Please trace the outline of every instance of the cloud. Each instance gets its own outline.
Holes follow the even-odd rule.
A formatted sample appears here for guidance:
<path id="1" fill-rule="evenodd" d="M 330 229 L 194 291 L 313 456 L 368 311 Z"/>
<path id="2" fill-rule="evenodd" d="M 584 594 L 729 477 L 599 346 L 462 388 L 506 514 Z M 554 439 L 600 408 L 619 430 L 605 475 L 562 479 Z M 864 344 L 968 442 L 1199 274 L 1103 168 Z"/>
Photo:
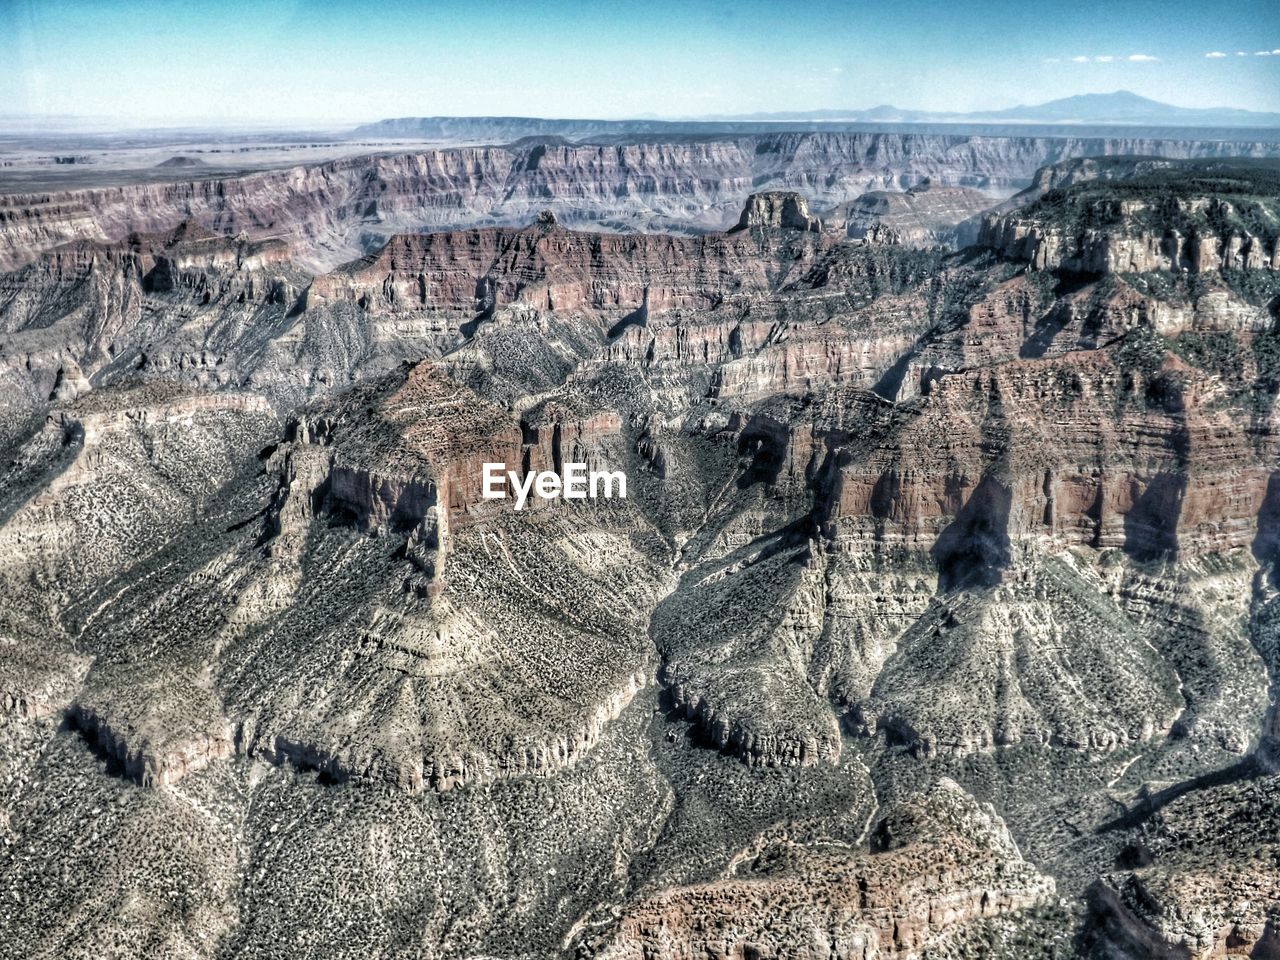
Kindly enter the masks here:
<path id="1" fill-rule="evenodd" d="M 1137 63 L 1148 62 L 1158 62 L 1159 58 L 1145 54 L 1134 54 L 1126 56 L 1104 55 L 1091 57 L 1082 55 L 1070 58 L 1071 62 L 1078 63 L 1086 63 L 1093 62 L 1100 63 L 1133 62 Z M 1060 63 L 1059 58 L 1049 58 L 1044 60 L 1045 63 Z M 1208 54 L 1205 56 L 1226 56 L 1226 54 Z"/>
<path id="2" fill-rule="evenodd" d="M 833 67 L 830 72 L 833 74 L 840 74 L 844 73 L 845 68 L 841 67 Z"/>
<path id="3" fill-rule="evenodd" d="M 1205 54 L 1205 57 L 1212 59 L 1225 58 L 1228 56 L 1226 53 L 1219 51 L 1214 51 Z"/>
<path id="4" fill-rule="evenodd" d="M 1243 51 L 1237 51 L 1236 56 L 1241 57 L 1243 57 L 1248 56 L 1247 52 Z"/>
<path id="5" fill-rule="evenodd" d="M 1259 51 L 1255 52 L 1254 56 L 1271 56 L 1273 51 L 1267 51 Z"/>
<path id="6" fill-rule="evenodd" d="M 1280 56 L 1280 49 L 1276 49 L 1271 51 L 1272 55 L 1275 55 Z"/>
<path id="7" fill-rule="evenodd" d="M 1060 58 L 1054 57 L 1046 58 L 1042 61 L 1047 64 L 1057 63 L 1061 62 Z"/>

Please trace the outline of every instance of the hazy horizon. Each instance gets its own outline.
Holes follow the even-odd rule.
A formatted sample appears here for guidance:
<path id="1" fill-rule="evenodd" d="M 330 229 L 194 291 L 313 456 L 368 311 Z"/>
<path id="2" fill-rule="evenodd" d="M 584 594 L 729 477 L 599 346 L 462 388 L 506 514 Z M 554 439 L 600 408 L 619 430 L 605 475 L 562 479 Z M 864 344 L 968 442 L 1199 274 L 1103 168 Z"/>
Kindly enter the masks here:
<path id="1" fill-rule="evenodd" d="M 937 110 L 935 118 L 895 120 L 844 119 L 835 115 L 844 112 L 853 115 L 888 106 L 910 113 L 923 112 L 908 104 L 858 104 L 736 114 L 679 115 L 650 113 L 611 117 L 583 114 L 413 114 L 404 116 L 454 118 L 501 118 L 558 121 L 653 122 L 680 124 L 739 122 L 787 125 L 809 122 L 818 123 L 901 126 L 916 123 L 928 126 L 972 126 L 977 125 L 1042 127 L 1060 125 L 1064 127 L 1091 126 L 1144 127 L 1152 124 L 1127 120 L 1062 120 L 1002 118 L 988 120 L 980 119 L 985 111 L 980 109 L 952 114 Z M 137 118 L 67 114 L 25 114 L 0 112 L 0 129 L 25 127 L 32 132 L 101 134 L 176 131 L 210 132 L 338 134 L 349 132 L 353 127 L 402 118 L 390 115 L 319 120 L 310 118 L 160 118 Z M 806 112 L 834 115 L 808 119 L 798 116 Z M 1166 106 L 1183 107 L 1187 105 L 1157 101 Z M 1030 103 L 1014 105 L 1032 107 L 1043 105 Z M 1156 125 L 1179 126 L 1175 121 Z M 1231 105 L 1217 104 L 1222 109 L 1232 109 Z M 1005 108 L 990 108 L 993 114 Z M 1120 95 L 1128 91 L 1112 91 Z M 1187 124 L 1190 128 L 1203 124 Z"/>
<path id="2" fill-rule="evenodd" d="M 152 0 L 0 0 L 0 58 L 14 67 L 0 75 L 0 98 L 6 116 L 53 120 L 73 117 L 125 127 L 185 125 L 346 125 L 402 116 L 467 115 L 624 119 L 692 117 L 826 109 L 858 110 L 886 104 L 909 110 L 961 112 L 996 110 L 1083 94 L 1123 90 L 1173 105 L 1280 112 L 1280 9 L 1268 2 L 1201 3 L 1169 18 L 1167 5 L 1155 2 L 1026 4 L 994 0 L 954 7 L 915 0 L 890 5 L 802 0 L 784 7 L 755 0 L 656 2 L 642 12 L 618 2 L 521 4 L 506 2 L 321 3 L 310 0 L 157 3 Z"/>

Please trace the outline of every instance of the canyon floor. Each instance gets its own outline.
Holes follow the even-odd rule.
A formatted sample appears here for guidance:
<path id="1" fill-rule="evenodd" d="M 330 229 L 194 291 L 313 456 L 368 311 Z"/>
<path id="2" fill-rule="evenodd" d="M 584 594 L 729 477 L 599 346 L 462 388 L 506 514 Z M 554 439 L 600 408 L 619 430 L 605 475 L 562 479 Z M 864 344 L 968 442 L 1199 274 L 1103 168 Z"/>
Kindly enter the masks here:
<path id="1" fill-rule="evenodd" d="M 1087 142 L 833 133 L 597 146 L 546 142 L 361 156 L 231 176 L 0 196 L 0 951 L 0 957 L 858 958 L 1280 957 L 1280 756 L 1274 704 L 1280 664 L 1280 162 L 1265 144 L 1114 142 L 1098 157 Z M 484 497 L 484 464 L 563 475 L 567 463 L 626 473 L 626 499 L 531 501 L 528 510 Z"/>

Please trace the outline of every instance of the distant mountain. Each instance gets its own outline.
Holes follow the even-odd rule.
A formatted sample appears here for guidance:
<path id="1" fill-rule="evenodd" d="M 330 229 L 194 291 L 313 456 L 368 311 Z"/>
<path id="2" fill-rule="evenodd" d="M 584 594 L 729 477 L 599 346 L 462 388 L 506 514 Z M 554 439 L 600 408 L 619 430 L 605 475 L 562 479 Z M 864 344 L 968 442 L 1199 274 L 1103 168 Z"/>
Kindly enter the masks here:
<path id="1" fill-rule="evenodd" d="M 1220 140 L 1274 140 L 1280 136 L 1280 114 L 1229 108 L 1188 108 L 1161 103 L 1124 90 L 1108 94 L 1085 94 L 1038 104 L 984 112 L 932 112 L 881 105 L 865 109 L 826 109 L 696 117 L 677 120 L 638 118 L 622 120 L 477 116 L 408 117 L 382 120 L 357 127 L 347 135 L 352 138 L 377 138 L 504 143 L 532 137 L 575 141 L 612 142 L 648 137 L 722 137 L 764 132 L 897 132 L 990 135 L 1109 137 L 1118 135 L 1168 139 L 1186 136 L 1187 128 L 1195 128 L 1197 137 Z"/>
<path id="2" fill-rule="evenodd" d="M 1086 94 L 1069 97 L 1031 106 L 1019 106 L 1005 110 L 963 115 L 970 120 L 1009 120 L 1022 122 L 1148 124 L 1199 126 L 1221 126 L 1280 127 L 1280 114 L 1258 112 L 1235 108 L 1186 108 L 1163 103 L 1126 91 L 1119 91 L 1109 94 Z"/>
<path id="3" fill-rule="evenodd" d="M 824 109 L 805 111 L 760 112 L 735 115 L 713 115 L 696 118 L 696 122 L 763 122 L 767 123 L 792 122 L 861 123 L 878 123 L 946 122 L 951 118 L 961 118 L 967 115 L 905 109 L 886 104 L 866 109 Z"/>
<path id="4" fill-rule="evenodd" d="M 1011 123 L 1220 127 L 1280 128 L 1280 114 L 1258 112 L 1234 108 L 1186 108 L 1163 103 L 1126 91 L 1077 95 L 1035 105 L 1023 105 L 1001 110 L 970 112 L 932 112 L 881 105 L 869 109 L 796 111 L 697 118 L 700 121 L 731 122 L 880 122 L 903 123 Z"/>

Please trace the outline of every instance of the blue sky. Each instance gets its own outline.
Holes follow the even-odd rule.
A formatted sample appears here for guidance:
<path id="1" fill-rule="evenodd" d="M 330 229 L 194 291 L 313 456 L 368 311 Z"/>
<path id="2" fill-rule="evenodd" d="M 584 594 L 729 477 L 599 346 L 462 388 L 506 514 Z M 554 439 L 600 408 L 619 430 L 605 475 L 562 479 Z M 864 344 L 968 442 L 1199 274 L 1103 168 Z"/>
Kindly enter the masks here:
<path id="1" fill-rule="evenodd" d="M 1183 106 L 1231 106 L 1280 112 L 1280 39 L 1280 2 L 1273 0 L 1223 2 L 983 0 L 864 2 L 650 0 L 417 2 L 274 0 L 0 0 L 0 114 L 99 116 L 133 123 L 262 121 L 341 123 L 404 115 L 487 114 L 594 117 L 673 116 L 892 105 L 933 110 L 996 109 L 1081 93 L 1124 89 Z"/>

